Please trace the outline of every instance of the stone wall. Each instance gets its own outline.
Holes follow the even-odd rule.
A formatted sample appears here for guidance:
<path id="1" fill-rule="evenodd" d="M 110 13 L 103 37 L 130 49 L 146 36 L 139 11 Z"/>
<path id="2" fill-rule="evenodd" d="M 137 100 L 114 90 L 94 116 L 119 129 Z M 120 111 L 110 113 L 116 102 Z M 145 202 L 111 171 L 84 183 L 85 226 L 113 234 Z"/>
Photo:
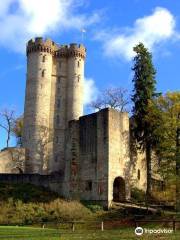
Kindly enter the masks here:
<path id="1" fill-rule="evenodd" d="M 122 177 L 125 182 L 125 190 L 122 189 L 122 194 L 124 194 L 124 199 L 128 198 L 130 194 L 129 177 L 129 164 L 130 160 L 129 155 L 129 122 L 127 113 L 120 113 L 112 109 L 104 109 L 96 113 L 81 117 L 76 121 L 71 121 L 69 124 L 66 159 L 67 166 L 66 167 L 66 189 L 69 189 L 69 197 L 86 200 L 100 201 L 106 203 L 104 204 L 109 205 L 113 199 L 113 184 L 116 177 Z"/>
<path id="2" fill-rule="evenodd" d="M 133 156 L 132 154 L 132 160 L 131 158 L 132 163 L 131 170 L 130 175 L 131 173 L 131 186 L 139 189 L 144 191 L 145 193 L 147 186 L 147 172 L 146 159 L 145 152 L 143 151 L 138 150 Z"/>
<path id="3" fill-rule="evenodd" d="M 117 179 L 117 187 L 120 190 L 119 195 L 117 198 L 119 197 L 121 201 L 126 200 L 130 198 L 130 165 L 131 167 L 129 148 L 129 120 L 128 113 L 120 113 L 113 109 L 110 109 L 109 112 L 109 125 L 108 123 L 109 129 L 108 127 L 109 135 L 109 142 L 108 140 L 109 148 L 108 156 L 109 158 L 109 164 L 108 173 L 109 177 L 108 188 L 108 200 L 110 203 L 113 199 L 113 198 L 115 179 Z"/>
<path id="4" fill-rule="evenodd" d="M 103 201 L 107 201 L 107 192 L 108 180 L 107 163 L 108 159 L 107 150 L 107 115 L 104 110 L 100 112 L 81 117 L 76 121 L 70 121 L 69 126 L 67 143 L 66 162 L 66 174 L 65 180 L 67 184 L 66 189 L 69 189 L 68 193 L 69 197 L 79 199 L 86 200 Z"/>
<path id="5" fill-rule="evenodd" d="M 29 183 L 38 186 L 42 186 L 60 194 L 62 193 L 62 181 L 61 176 L 57 175 L 48 175 L 30 174 L 0 174 L 0 181 L 1 183 L 16 184 L 20 184 Z"/>

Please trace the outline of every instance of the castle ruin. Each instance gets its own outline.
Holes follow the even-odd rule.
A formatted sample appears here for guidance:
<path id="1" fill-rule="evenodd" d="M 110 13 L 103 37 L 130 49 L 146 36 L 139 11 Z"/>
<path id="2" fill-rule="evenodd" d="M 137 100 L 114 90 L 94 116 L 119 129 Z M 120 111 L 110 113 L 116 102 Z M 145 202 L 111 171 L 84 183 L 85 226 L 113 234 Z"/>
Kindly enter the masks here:
<path id="1" fill-rule="evenodd" d="M 146 169 L 142 170 L 140 178 L 140 172 L 142 165 L 141 159 L 132 170 L 130 154 L 129 123 L 129 118 L 127 113 L 121 113 L 113 109 L 103 109 L 98 112 L 83 116 L 84 73 L 84 64 L 86 56 L 86 50 L 84 46 L 75 44 L 65 45 L 59 45 L 48 39 L 37 38 L 34 40 L 30 40 L 27 45 L 27 68 L 26 91 L 24 114 L 23 146 L 25 150 L 25 167 L 24 171 L 26 181 L 35 182 L 41 185 L 41 183 L 38 176 L 43 176 L 43 181 L 47 181 L 50 188 L 57 191 L 66 198 L 75 199 L 98 201 L 109 207 L 112 201 L 124 201 L 130 198 L 130 184 L 133 176 L 139 188 L 145 189 L 146 185 Z M 52 175 L 58 173 L 60 178 L 54 182 Z"/>

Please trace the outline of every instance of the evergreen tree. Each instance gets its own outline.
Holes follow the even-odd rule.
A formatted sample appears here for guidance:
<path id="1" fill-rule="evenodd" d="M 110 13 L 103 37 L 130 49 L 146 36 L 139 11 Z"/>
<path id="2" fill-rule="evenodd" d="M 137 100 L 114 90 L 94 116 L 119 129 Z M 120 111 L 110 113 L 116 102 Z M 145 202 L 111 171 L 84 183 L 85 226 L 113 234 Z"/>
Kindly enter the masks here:
<path id="1" fill-rule="evenodd" d="M 134 86 L 132 98 L 131 98 L 134 104 L 132 112 L 133 114 L 133 134 L 135 138 L 136 142 L 136 147 L 146 152 L 147 175 L 147 189 L 146 191 L 147 197 L 150 196 L 151 180 L 151 153 L 154 142 L 151 126 L 146 117 L 148 113 L 148 107 L 149 101 L 153 99 L 157 95 L 155 92 L 155 86 L 156 82 L 155 78 L 156 72 L 153 65 L 152 60 L 152 56 L 142 43 L 140 43 L 132 49 L 136 52 L 136 56 L 134 58 L 134 65 L 132 69 L 134 72 L 134 76 L 133 80 Z"/>

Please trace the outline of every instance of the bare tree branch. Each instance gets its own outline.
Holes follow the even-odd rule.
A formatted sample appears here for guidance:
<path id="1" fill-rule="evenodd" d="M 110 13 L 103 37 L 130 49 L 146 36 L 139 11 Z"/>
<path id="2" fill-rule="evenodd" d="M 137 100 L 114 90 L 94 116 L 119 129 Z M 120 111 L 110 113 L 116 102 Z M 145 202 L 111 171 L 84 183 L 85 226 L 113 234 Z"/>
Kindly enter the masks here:
<path id="1" fill-rule="evenodd" d="M 127 90 L 120 87 L 116 87 L 118 88 L 109 88 L 104 90 L 94 102 L 93 100 L 90 104 L 90 107 L 96 110 L 101 110 L 101 109 L 109 107 L 109 108 L 113 108 L 121 112 L 128 111 L 128 109 L 127 108 L 130 102 Z"/>
<path id="2" fill-rule="evenodd" d="M 14 122 L 15 116 L 14 118 L 15 113 L 14 110 L 11 110 L 5 109 L 0 111 L 0 122 L 1 120 L 0 127 L 2 128 L 6 131 L 7 135 L 6 144 L 7 149 L 9 146 L 10 137 L 12 133 L 12 130 Z"/>

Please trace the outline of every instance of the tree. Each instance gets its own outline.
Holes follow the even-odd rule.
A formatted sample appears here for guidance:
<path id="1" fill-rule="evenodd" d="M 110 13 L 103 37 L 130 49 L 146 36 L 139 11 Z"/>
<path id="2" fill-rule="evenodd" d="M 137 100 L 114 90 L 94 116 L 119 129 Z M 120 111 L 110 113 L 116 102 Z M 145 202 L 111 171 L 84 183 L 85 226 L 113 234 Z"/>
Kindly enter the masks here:
<path id="1" fill-rule="evenodd" d="M 22 142 L 23 126 L 23 116 L 21 116 L 17 118 L 14 120 L 13 128 L 12 130 L 17 140 L 17 146 L 22 147 Z"/>
<path id="2" fill-rule="evenodd" d="M 98 98 L 90 104 L 91 108 L 98 110 L 109 107 L 109 108 L 113 108 L 121 112 L 126 111 L 127 111 L 127 107 L 129 103 L 129 96 L 128 98 L 127 90 L 120 87 L 116 87 L 118 88 L 110 87 L 112 88 L 108 88 L 101 92 Z"/>
<path id="3" fill-rule="evenodd" d="M 12 110 L 5 109 L 1 111 L 0 114 L 1 119 L 0 126 L 2 128 L 6 131 L 7 135 L 6 144 L 7 149 L 9 146 L 10 137 L 12 133 L 13 125 L 15 117 L 14 115 L 15 115 L 14 111 Z"/>
<path id="4" fill-rule="evenodd" d="M 133 114 L 133 134 L 135 138 L 136 142 L 136 147 L 141 149 L 141 150 L 145 151 L 146 155 L 147 175 L 147 187 L 146 194 L 148 198 L 150 196 L 151 182 L 151 153 L 154 142 L 152 135 L 152 131 L 150 123 L 146 117 L 148 113 L 148 102 L 158 95 L 155 92 L 155 86 L 156 82 L 155 77 L 156 72 L 153 65 L 152 60 L 152 56 L 142 43 L 140 43 L 132 49 L 136 52 L 136 56 L 134 58 L 134 65 L 132 69 L 134 72 L 134 76 L 133 80 L 134 86 L 132 98 L 133 104 L 134 104 L 132 112 Z"/>
<path id="5" fill-rule="evenodd" d="M 148 121 L 151 125 L 151 129 L 153 130 L 153 136 L 156 142 L 154 149 L 159 160 L 158 165 L 158 172 L 165 182 L 168 183 L 168 190 L 172 185 L 176 185 L 176 199 L 179 200 L 179 190 L 180 178 L 179 174 L 180 164 L 180 135 L 179 131 L 180 127 L 180 92 L 169 92 L 157 98 L 150 102 L 148 106 L 149 108 L 148 114 L 146 117 Z"/>

